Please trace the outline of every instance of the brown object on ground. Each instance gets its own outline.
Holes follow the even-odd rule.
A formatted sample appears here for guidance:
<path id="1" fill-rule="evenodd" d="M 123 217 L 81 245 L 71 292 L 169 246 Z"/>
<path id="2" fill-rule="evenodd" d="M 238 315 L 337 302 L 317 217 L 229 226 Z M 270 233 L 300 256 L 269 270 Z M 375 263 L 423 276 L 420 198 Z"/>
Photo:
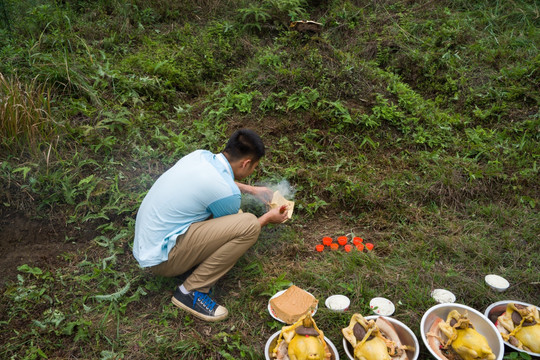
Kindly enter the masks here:
<path id="1" fill-rule="evenodd" d="M 301 32 L 321 33 L 319 32 L 321 32 L 323 28 L 323 24 L 314 21 L 308 20 L 304 20 L 300 21 L 297 21 L 291 22 L 290 27 L 293 31 L 294 30 Z"/>
<path id="2" fill-rule="evenodd" d="M 292 324 L 298 320 L 302 316 L 309 312 L 313 311 L 319 302 L 313 296 L 304 290 L 294 285 L 292 285 L 282 294 L 270 300 L 271 307 L 277 317 L 288 324 Z"/>

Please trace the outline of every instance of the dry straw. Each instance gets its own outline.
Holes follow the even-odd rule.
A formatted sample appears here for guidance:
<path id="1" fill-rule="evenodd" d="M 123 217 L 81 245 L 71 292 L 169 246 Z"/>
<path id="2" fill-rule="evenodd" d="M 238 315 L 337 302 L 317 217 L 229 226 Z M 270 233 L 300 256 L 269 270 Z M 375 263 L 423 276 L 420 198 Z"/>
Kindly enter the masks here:
<path id="1" fill-rule="evenodd" d="M 37 77 L 28 83 L 24 83 L 15 76 L 7 78 L 0 72 L 0 132 L 1 144 L 8 147 L 15 145 L 28 145 L 33 149 L 49 134 L 51 118 L 50 115 L 51 111 L 50 90 L 45 83 L 40 83 Z"/>

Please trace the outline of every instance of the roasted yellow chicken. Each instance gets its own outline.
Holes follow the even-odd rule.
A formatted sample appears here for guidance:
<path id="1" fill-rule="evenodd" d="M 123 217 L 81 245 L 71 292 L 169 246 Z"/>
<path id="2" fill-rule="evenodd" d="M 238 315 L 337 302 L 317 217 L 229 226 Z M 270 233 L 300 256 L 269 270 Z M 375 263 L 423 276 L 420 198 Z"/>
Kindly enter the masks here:
<path id="1" fill-rule="evenodd" d="M 504 340 L 517 347 L 524 350 L 536 353 L 540 353 L 540 319 L 537 307 L 533 306 L 528 306 L 512 303 L 508 303 L 505 313 L 498 317 L 497 326 Z"/>
<path id="2" fill-rule="evenodd" d="M 467 311 L 462 315 L 457 310 L 453 310 L 448 314 L 446 322 L 439 318 L 434 323 L 427 335 L 430 346 L 442 359 L 447 359 L 440 350 L 451 348 L 462 360 L 495 360 L 496 358 L 485 337 L 476 331 L 468 316 Z M 445 340 L 440 336 L 444 334 Z"/>
<path id="3" fill-rule="evenodd" d="M 331 354 L 325 341 L 323 332 L 319 330 L 312 318 L 310 312 L 300 318 L 297 322 L 289 326 L 284 326 L 279 335 L 276 345 L 272 351 L 272 357 L 278 360 L 330 360 Z"/>
<path id="4" fill-rule="evenodd" d="M 346 340 L 350 343 L 354 350 L 354 359 L 359 360 L 408 360 L 405 349 L 414 351 L 414 348 L 402 345 L 393 325 L 382 317 L 378 317 L 377 321 L 365 319 L 361 314 L 354 314 L 351 319 L 348 327 L 341 330 Z"/>

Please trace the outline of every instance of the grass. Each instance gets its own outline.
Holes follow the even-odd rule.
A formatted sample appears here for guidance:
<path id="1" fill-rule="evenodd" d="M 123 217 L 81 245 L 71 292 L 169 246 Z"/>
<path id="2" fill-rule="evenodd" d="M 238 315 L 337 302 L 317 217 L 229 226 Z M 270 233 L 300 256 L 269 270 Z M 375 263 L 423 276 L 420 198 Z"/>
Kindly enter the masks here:
<path id="1" fill-rule="evenodd" d="M 435 303 L 428 295 L 434 287 L 453 290 L 459 302 L 481 311 L 496 300 L 513 299 L 538 304 L 540 233 L 538 168 L 540 133 L 538 78 L 540 30 L 537 4 L 527 0 L 507 2 L 424 1 L 413 4 L 398 0 L 364 3 L 284 0 L 263 2 L 114 1 L 78 2 L 6 0 L 0 14 L 0 109 L 2 144 L 0 155 L 0 214 L 20 214 L 70 231 L 58 233 L 55 242 L 76 243 L 79 250 L 65 252 L 47 262 L 9 263 L 18 272 L 3 285 L 0 306 L 0 357 L 18 359 L 61 358 L 137 359 L 186 358 L 260 359 L 267 338 L 282 326 L 267 314 L 268 297 L 294 283 L 320 299 L 316 323 L 340 349 L 341 331 L 354 311 L 369 316 L 369 298 L 384 295 L 397 305 L 395 316 L 418 335 L 422 314 Z M 198 148 L 219 152 L 230 133 L 240 127 L 252 127 L 262 135 L 269 152 L 249 182 L 277 184 L 285 180 L 293 187 L 296 209 L 292 222 L 263 229 L 259 240 L 215 288 L 216 296 L 233 314 L 224 323 L 206 324 L 173 307 L 169 298 L 178 279 L 156 278 L 138 267 L 131 254 L 135 215 L 141 201 L 155 179 L 182 156 Z M 314 252 L 323 236 L 358 235 L 375 244 L 373 253 Z M 330 313 L 323 305 L 325 298 L 339 292 L 353 299 L 349 314 Z M 325 24 L 321 34 L 305 34 L 287 30 L 288 22 L 306 18 Z M 493 293 L 482 280 L 486 273 L 500 273 L 513 284 L 506 293 Z M 421 358 L 430 357 L 422 343 Z M 250 205 L 255 214 L 263 209 Z"/>
<path id="2" fill-rule="evenodd" d="M 33 150 L 37 150 L 38 144 L 42 143 L 50 139 L 55 126 L 51 117 L 51 92 L 46 83 L 42 83 L 37 77 L 28 83 L 25 83 L 16 77 L 5 78 L 0 72 L 0 96 L 2 100 L 0 108 L 0 118 L 2 118 L 0 125 L 0 135 L 2 139 L 1 146 L 15 151 L 21 148 L 28 146 Z"/>

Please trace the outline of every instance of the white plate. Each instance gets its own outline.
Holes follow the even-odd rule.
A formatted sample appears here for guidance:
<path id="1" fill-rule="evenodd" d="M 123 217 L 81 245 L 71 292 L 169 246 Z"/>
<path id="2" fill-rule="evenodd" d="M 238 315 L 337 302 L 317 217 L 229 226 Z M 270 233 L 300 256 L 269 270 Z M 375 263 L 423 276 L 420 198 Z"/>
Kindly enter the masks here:
<path id="1" fill-rule="evenodd" d="M 434 289 L 431 293 L 432 298 L 439 304 L 444 303 L 453 303 L 457 300 L 456 299 L 455 295 L 451 292 L 447 290 L 443 289 Z"/>
<path id="2" fill-rule="evenodd" d="M 280 322 L 284 323 L 286 322 L 279 318 L 278 318 L 271 306 L 270 301 L 272 299 L 279 296 L 285 292 L 286 290 L 287 289 L 279 291 L 270 298 L 268 304 L 268 311 L 271 316 L 276 320 Z M 318 306 L 317 304 L 314 310 L 313 310 L 311 315 L 314 316 L 317 311 Z M 312 294 L 308 292 L 308 294 L 309 294 L 313 296 Z"/>

